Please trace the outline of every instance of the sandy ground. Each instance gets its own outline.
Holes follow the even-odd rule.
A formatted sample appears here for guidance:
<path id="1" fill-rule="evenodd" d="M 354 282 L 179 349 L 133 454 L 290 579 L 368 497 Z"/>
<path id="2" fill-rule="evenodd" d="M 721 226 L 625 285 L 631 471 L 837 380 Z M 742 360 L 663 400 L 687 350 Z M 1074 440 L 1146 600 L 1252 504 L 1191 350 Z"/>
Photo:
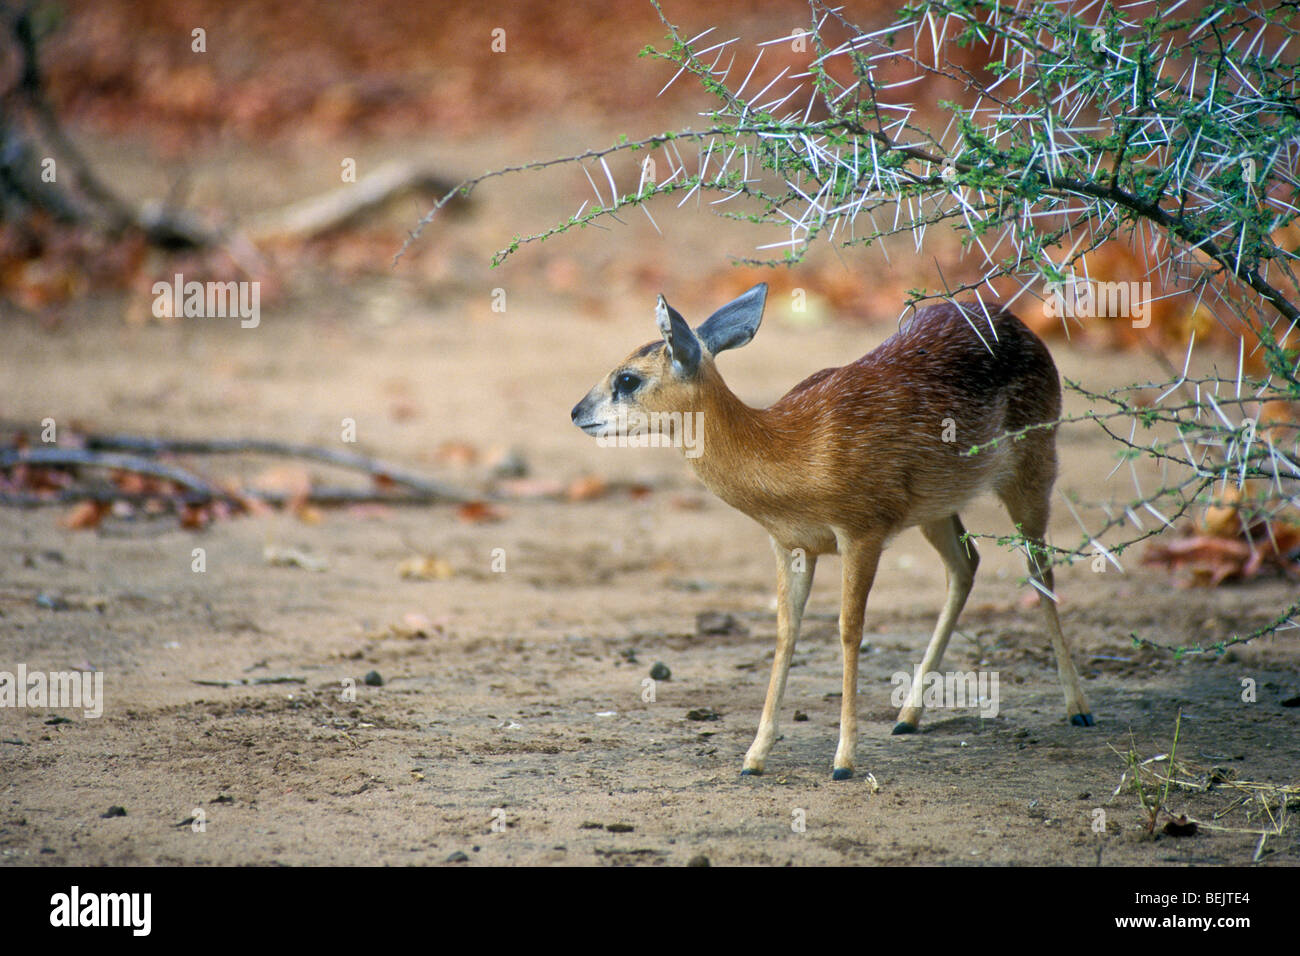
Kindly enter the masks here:
<path id="1" fill-rule="evenodd" d="M 590 473 L 651 488 L 580 502 L 508 502 L 500 523 L 466 524 L 449 508 L 328 510 L 318 525 L 283 515 L 222 521 L 196 534 L 170 520 L 107 520 L 98 531 L 66 531 L 59 509 L 0 511 L 0 670 L 93 667 L 105 673 L 105 713 L 0 709 L 0 860 L 8 864 L 684 864 L 702 854 L 714 864 L 1239 864 L 1251 861 L 1258 835 L 1203 828 L 1195 838 L 1147 837 L 1136 794 L 1116 791 L 1130 746 L 1145 758 L 1168 751 L 1181 707 L 1180 757 L 1255 781 L 1294 785 L 1300 760 L 1295 710 L 1280 705 L 1298 690 L 1295 640 L 1258 641 L 1216 661 L 1134 650 L 1130 632 L 1170 644 L 1212 641 L 1264 622 L 1283 607 L 1293 587 L 1273 580 L 1210 592 L 1178 590 L 1164 573 L 1127 559 L 1125 572 L 1094 573 L 1086 563 L 1057 572 L 1063 617 L 1098 725 L 1087 730 L 1066 726 L 1050 648 L 1026 594 L 1020 558 L 991 543 L 944 667 L 1000 673 L 1000 714 L 983 720 L 974 709 L 930 712 L 917 736 L 891 737 L 890 675 L 917 662 L 943 598 L 943 570 L 918 532 L 905 533 L 887 553 L 868 606 L 856 777 L 830 781 L 839 710 L 838 559 L 822 562 L 788 687 L 780 738 L 760 779 L 738 776 L 762 703 L 775 634 L 773 561 L 763 531 L 707 494 L 674 451 L 601 449 L 569 424 L 569 408 L 628 350 L 653 337 L 649 306 L 604 289 L 583 309 L 524 277 L 452 271 L 444 297 L 410 295 L 399 282 L 327 290 L 266 310 L 256 331 L 218 320 L 163 326 L 124 326 L 117 303 L 91 301 L 56 324 L 7 315 L 0 367 L 4 421 L 68 423 L 145 434 L 264 437 L 337 446 L 342 419 L 356 419 L 361 448 L 467 485 L 481 481 L 484 466 L 450 467 L 433 453 L 444 440 L 519 450 L 535 476 L 565 481 Z M 764 404 L 812 370 L 853 359 L 889 334 L 889 321 L 799 327 L 772 316 L 754 343 L 719 363 L 736 392 Z M 1122 498 L 1110 445 L 1078 427 L 1062 434 L 1062 488 L 1088 502 Z M 1064 374 L 1098 387 L 1150 376 L 1144 360 L 1052 345 Z M 1169 806 L 1208 823 L 1236 794 L 1175 791 Z M 446 580 L 403 581 L 397 564 L 418 553 L 447 561 Z M 264 547 L 298 548 L 327 562 L 324 572 L 266 564 Z M 1009 522 L 990 499 L 963 516 L 974 532 L 1008 533 Z M 1300 863 L 1295 827 L 1268 841 L 1265 866 Z M 738 624 L 723 635 L 697 634 L 698 614 L 731 613 Z M 194 682 L 282 676 L 302 682 L 218 687 Z M 1059 507 L 1052 526 L 1058 541 L 1078 540 L 1073 518 Z M 672 670 L 647 702 L 642 683 L 657 661 Z M 510 309 L 492 314 L 484 289 L 508 285 Z M 1223 827 L 1259 827 L 1242 806 L 1217 821 Z M 401 635 L 406 614 L 429 618 L 426 635 Z M 267 462 L 206 462 L 215 470 L 261 471 Z M 685 301 L 709 302 L 709 292 L 682 279 Z M 1242 702 L 1242 678 L 1256 681 L 1258 700 Z M 206 571 L 192 571 L 193 548 L 205 549 Z"/>

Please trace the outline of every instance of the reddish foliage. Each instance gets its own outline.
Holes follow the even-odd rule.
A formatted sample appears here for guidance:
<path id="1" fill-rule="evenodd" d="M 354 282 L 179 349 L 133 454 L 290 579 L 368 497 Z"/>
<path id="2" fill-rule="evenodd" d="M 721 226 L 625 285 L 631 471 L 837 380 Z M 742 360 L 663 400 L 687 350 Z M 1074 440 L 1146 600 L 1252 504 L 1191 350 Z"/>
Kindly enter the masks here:
<path id="1" fill-rule="evenodd" d="M 95 529 L 110 509 L 109 505 L 103 502 L 83 501 L 78 503 L 61 519 L 60 524 L 64 527 L 71 530 Z"/>
<path id="2" fill-rule="evenodd" d="M 1216 503 L 1205 508 L 1195 523 L 1178 538 L 1153 544 L 1143 557 L 1144 563 L 1161 565 L 1171 570 L 1184 572 L 1188 584 L 1216 586 L 1227 581 L 1248 580 L 1266 572 L 1279 573 L 1300 581 L 1300 516 L 1294 506 L 1277 498 L 1273 486 L 1263 479 L 1249 479 L 1240 488 L 1230 484 L 1219 490 Z M 1265 404 L 1258 412 L 1259 438 L 1293 458 L 1300 450 L 1300 417 L 1288 402 L 1274 401 Z"/>
<path id="3" fill-rule="evenodd" d="M 500 510 L 484 502 L 475 501 L 460 505 L 457 510 L 457 516 L 461 521 L 472 524 L 481 523 L 490 523 L 503 520 L 504 515 Z"/>
<path id="4" fill-rule="evenodd" d="M 344 136 L 406 136 L 416 129 L 453 137 L 566 109 L 575 115 L 622 115 L 674 108 L 700 99 L 698 88 L 684 82 L 655 99 L 667 68 L 639 67 L 637 55 L 645 44 L 661 45 L 666 32 L 647 0 L 583 0 L 562 4 L 528 2 L 505 5 L 471 5 L 388 0 L 342 5 L 326 0 L 215 3 L 202 0 L 97 0 L 71 4 L 65 27 L 51 38 L 43 54 L 56 107 L 107 132 L 144 134 L 175 156 L 231 136 L 254 142 L 284 135 L 317 141 Z M 691 34 L 714 22 L 751 27 L 755 40 L 772 39 L 808 22 L 808 7 L 799 0 L 737 3 L 733 0 L 697 0 L 666 11 Z M 783 45 L 767 53 L 773 72 L 801 61 Z M 193 51 L 192 30 L 204 29 L 206 52 Z M 493 51 L 494 30 L 504 30 L 505 51 Z"/>
<path id="5" fill-rule="evenodd" d="M 607 491 L 607 485 L 604 479 L 598 475 L 583 475 L 570 482 L 566 492 L 567 499 L 575 502 L 593 500 L 603 497 Z"/>

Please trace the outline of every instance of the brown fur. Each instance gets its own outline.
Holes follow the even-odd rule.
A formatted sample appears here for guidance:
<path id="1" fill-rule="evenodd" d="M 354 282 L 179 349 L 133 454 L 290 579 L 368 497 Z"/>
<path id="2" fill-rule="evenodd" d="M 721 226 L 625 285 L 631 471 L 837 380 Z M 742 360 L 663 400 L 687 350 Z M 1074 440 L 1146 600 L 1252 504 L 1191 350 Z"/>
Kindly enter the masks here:
<path id="1" fill-rule="evenodd" d="M 720 497 L 776 533 L 794 523 L 882 535 L 887 539 L 908 526 L 957 511 L 980 490 L 1023 469 L 1025 458 L 1036 458 L 1038 478 L 1050 484 L 1056 470 L 1050 430 L 1033 433 L 1010 448 L 967 457 L 962 453 L 1017 428 L 1057 418 L 1061 404 L 1057 372 L 1044 344 L 1009 312 L 993 310 L 996 341 L 982 312 L 971 308 L 967 313 L 993 350 L 991 354 L 955 307 L 946 304 L 923 309 L 896 334 L 856 362 L 812 374 L 766 410 L 749 408 L 732 393 L 707 355 L 695 382 L 673 381 L 667 349 L 643 347 L 618 367 L 656 373 L 662 385 L 638 401 L 645 411 L 703 412 L 703 454 L 692 461 L 704 483 Z M 783 546 L 833 554 L 824 537 L 805 541 L 776 535 Z M 946 419 L 955 425 L 955 441 L 943 441 Z"/>

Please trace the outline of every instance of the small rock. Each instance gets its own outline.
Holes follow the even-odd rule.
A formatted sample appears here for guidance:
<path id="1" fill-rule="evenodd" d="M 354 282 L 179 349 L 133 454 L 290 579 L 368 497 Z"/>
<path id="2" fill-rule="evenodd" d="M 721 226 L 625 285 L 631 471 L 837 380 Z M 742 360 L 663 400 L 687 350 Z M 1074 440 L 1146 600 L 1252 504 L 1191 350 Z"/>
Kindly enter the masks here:
<path id="1" fill-rule="evenodd" d="M 490 463 L 490 469 L 492 477 L 502 479 L 522 478 L 527 476 L 529 469 L 528 463 L 519 449 L 511 448 L 503 452 L 492 456 Z"/>
<path id="2" fill-rule="evenodd" d="M 1236 771 L 1231 768 L 1216 766 L 1212 768 L 1209 778 L 1208 785 L 1211 787 L 1234 780 L 1237 776 Z"/>
<path id="3" fill-rule="evenodd" d="M 662 662 L 656 662 L 650 670 L 649 675 L 652 679 L 660 681 L 666 681 L 671 679 L 671 672 L 667 665 Z"/>
<path id="4" fill-rule="evenodd" d="M 616 833 L 624 833 L 633 832 L 635 828 L 632 825 L 624 823 L 612 823 L 605 826 L 605 831 Z"/>
<path id="5" fill-rule="evenodd" d="M 671 589 L 693 592 L 701 592 L 705 591 L 716 590 L 719 586 L 715 582 L 699 579 L 669 579 L 666 583 Z"/>
<path id="6" fill-rule="evenodd" d="M 107 811 L 101 815 L 101 818 L 125 817 L 128 813 L 124 807 L 118 805 L 114 805 L 109 807 Z"/>
<path id="7" fill-rule="evenodd" d="M 687 719 L 695 721 L 715 721 L 720 719 L 721 715 L 716 711 L 710 708 L 699 708 L 688 711 L 687 715 Z"/>
<path id="8" fill-rule="evenodd" d="M 702 854 L 693 857 L 687 864 L 688 867 L 710 867 L 711 865 L 708 857 Z"/>
<path id="9" fill-rule="evenodd" d="M 748 629 L 730 614 L 714 611 L 706 611 L 698 614 L 696 619 L 697 633 L 701 636 L 748 636 Z"/>
<path id="10" fill-rule="evenodd" d="M 384 686 L 384 680 L 377 670 L 371 670 L 364 675 L 363 680 L 364 684 L 371 686 Z"/>
<path id="11" fill-rule="evenodd" d="M 37 606 L 43 608 L 55 611 L 63 611 L 69 609 L 70 605 L 64 598 L 56 593 L 42 592 L 36 596 L 35 602 Z"/>
<path id="12" fill-rule="evenodd" d="M 462 851 L 455 851 L 446 858 L 444 862 L 453 863 L 468 862 L 469 858 L 467 854 Z"/>
<path id="13" fill-rule="evenodd" d="M 796 722 L 804 722 L 809 719 L 807 714 L 801 711 L 796 710 L 793 715 L 792 719 Z"/>

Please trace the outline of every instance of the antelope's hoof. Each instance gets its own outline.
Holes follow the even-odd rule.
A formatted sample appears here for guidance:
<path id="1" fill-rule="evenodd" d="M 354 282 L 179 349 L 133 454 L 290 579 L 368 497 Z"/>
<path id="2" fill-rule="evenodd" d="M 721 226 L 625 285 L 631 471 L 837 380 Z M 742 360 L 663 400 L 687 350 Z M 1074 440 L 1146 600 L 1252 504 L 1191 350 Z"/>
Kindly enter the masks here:
<path id="1" fill-rule="evenodd" d="M 917 725 L 906 721 L 900 721 L 896 723 L 891 732 L 892 735 L 899 735 L 912 734 L 917 732 Z"/>
<path id="2" fill-rule="evenodd" d="M 1076 714 L 1070 717 L 1070 723 L 1075 726 L 1082 727 L 1090 727 L 1095 726 L 1095 721 L 1093 717 L 1090 713 Z"/>
<path id="3" fill-rule="evenodd" d="M 852 777 L 853 771 L 851 768 L 834 768 L 832 775 L 833 780 L 845 780 Z"/>
<path id="4" fill-rule="evenodd" d="M 741 776 L 760 776 L 763 772 L 761 769 L 745 768 L 741 772 Z"/>

